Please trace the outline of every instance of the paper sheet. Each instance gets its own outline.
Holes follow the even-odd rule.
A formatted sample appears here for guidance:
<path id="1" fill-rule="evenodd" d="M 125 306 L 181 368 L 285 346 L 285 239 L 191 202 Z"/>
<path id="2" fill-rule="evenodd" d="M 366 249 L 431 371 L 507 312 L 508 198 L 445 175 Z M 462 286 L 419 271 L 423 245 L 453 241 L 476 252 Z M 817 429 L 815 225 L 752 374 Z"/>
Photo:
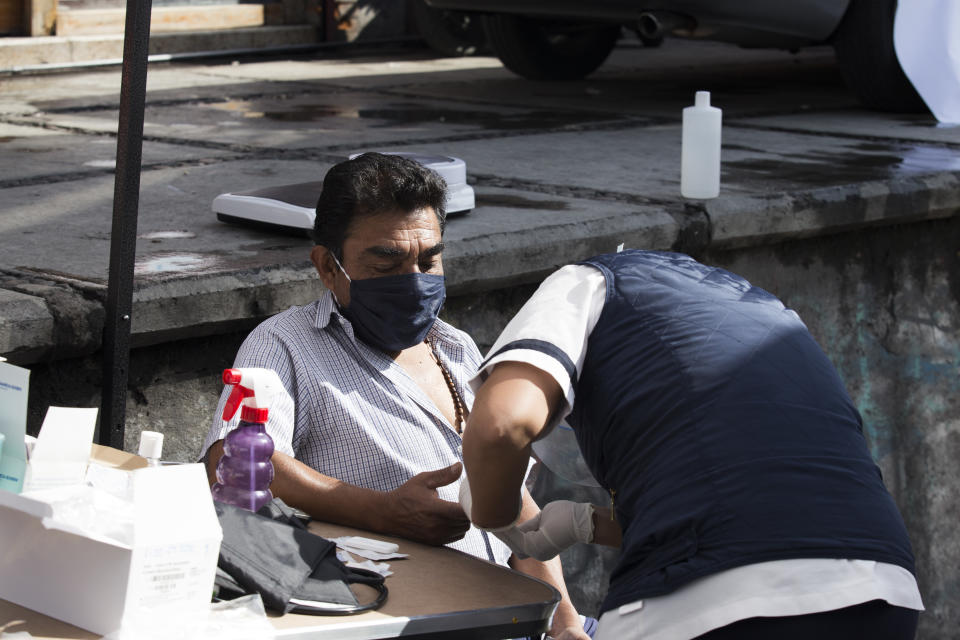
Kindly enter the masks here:
<path id="1" fill-rule="evenodd" d="M 370 560 L 377 560 L 400 559 L 408 557 L 408 554 L 397 553 L 399 546 L 395 544 L 377 540 L 355 536 L 345 536 L 330 539 L 337 544 L 338 548 Z"/>
<path id="2" fill-rule="evenodd" d="M 25 484 L 24 491 L 32 491 L 84 483 L 98 412 L 98 408 L 77 408 L 49 407 L 32 453 Z"/>
<path id="3" fill-rule="evenodd" d="M 388 563 L 376 563 L 370 560 L 359 562 L 347 552 L 338 548 L 336 554 L 339 560 L 349 567 L 366 569 L 378 573 L 384 577 L 388 577 L 393 574 Z"/>
<path id="4" fill-rule="evenodd" d="M 960 124 L 960 3 L 956 0 L 899 0 L 894 23 L 894 46 L 900 64 L 906 75 L 938 121 L 947 124 Z"/>

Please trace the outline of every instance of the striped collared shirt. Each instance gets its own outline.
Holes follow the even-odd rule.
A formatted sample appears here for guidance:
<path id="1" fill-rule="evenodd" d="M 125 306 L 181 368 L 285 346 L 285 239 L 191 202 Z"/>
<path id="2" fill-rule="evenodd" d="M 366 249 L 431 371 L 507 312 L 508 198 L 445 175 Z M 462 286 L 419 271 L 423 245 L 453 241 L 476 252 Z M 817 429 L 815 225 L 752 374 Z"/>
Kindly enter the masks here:
<path id="1" fill-rule="evenodd" d="M 271 409 L 267 427 L 277 450 L 298 459 L 321 473 L 357 486 L 382 491 L 393 490 L 420 472 L 439 469 L 462 460 L 461 439 L 429 397 L 394 360 L 355 338 L 349 321 L 340 314 L 329 290 L 315 303 L 286 310 L 263 322 L 246 338 L 235 359 L 234 367 L 261 367 L 276 370 L 290 395 L 277 400 Z M 450 373 L 465 405 L 471 408 L 474 395 L 467 382 L 476 373 L 481 357 L 471 337 L 438 319 L 427 337 Z M 448 545 L 477 557 L 505 564 L 511 551 L 497 539 L 472 528 L 463 539 Z M 220 419 L 231 387 L 224 389 L 202 452 L 237 425 L 239 414 L 228 423 Z M 460 481 L 438 489 L 441 499 L 457 502 Z"/>

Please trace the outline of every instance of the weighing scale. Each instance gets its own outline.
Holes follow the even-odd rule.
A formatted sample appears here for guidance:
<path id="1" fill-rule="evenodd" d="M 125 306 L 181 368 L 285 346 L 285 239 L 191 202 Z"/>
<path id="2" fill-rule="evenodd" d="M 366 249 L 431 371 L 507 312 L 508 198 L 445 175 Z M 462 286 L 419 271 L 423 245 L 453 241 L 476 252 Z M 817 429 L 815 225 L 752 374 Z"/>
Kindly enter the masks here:
<path id="1" fill-rule="evenodd" d="M 316 204 L 322 189 L 323 181 L 316 181 L 275 186 L 219 195 L 213 201 L 212 208 L 220 221 L 240 224 L 300 235 L 309 235 L 314 225 Z M 422 154 L 414 152 L 382 152 L 389 155 L 402 156 L 411 159 L 436 172 L 444 179 L 447 185 L 446 215 L 465 214 L 475 207 L 474 189 L 466 183 L 466 166 L 463 160 L 451 156 Z M 351 160 L 361 154 L 352 154 Z"/>

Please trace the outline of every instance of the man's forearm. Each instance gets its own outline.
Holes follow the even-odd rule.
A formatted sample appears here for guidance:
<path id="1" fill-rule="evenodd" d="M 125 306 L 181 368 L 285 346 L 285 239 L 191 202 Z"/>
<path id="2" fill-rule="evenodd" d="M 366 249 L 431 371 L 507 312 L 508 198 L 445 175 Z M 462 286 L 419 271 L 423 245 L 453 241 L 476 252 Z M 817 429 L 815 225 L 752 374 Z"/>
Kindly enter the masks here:
<path id="1" fill-rule="evenodd" d="M 558 636 L 564 629 L 581 625 L 579 615 L 571 601 L 563 578 L 562 567 L 559 557 L 543 562 L 530 558 L 520 559 L 515 556 L 510 556 L 510 566 L 514 569 L 532 577 L 540 579 L 556 588 L 560 593 L 561 599 L 557 607 L 550 632 L 550 636 Z"/>
<path id="2" fill-rule="evenodd" d="M 566 628 L 580 625 L 579 616 L 569 597 L 562 571 L 562 567 L 559 557 L 545 562 L 530 558 L 521 559 L 512 554 L 509 562 L 510 566 L 516 570 L 544 581 L 553 586 L 560 592 L 561 598 L 554 617 L 550 635 L 555 637 Z M 525 521 L 535 516 L 539 510 L 535 502 L 527 492 L 523 491 L 520 521 Z"/>
<path id="3" fill-rule="evenodd" d="M 283 453 L 274 452 L 271 461 L 274 467 L 274 478 L 270 488 L 274 496 L 282 499 L 285 503 L 321 520 L 375 532 L 384 532 L 382 500 L 384 493 L 351 485 L 320 473 L 299 461 Z M 210 447 L 206 460 L 208 479 L 212 485 L 216 480 L 216 466 L 223 453 L 222 440 Z"/>

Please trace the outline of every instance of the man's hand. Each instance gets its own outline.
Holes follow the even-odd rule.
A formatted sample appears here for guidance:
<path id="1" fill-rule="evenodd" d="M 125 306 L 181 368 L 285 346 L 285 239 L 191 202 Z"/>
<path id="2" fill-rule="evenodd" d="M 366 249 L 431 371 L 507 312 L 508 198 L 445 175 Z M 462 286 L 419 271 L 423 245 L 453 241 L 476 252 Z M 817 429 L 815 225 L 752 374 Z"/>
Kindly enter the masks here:
<path id="1" fill-rule="evenodd" d="M 434 545 L 442 545 L 461 539 L 470 527 L 470 521 L 458 503 L 443 500 L 438 496 L 437 488 L 451 484 L 460 477 L 462 466 L 459 462 L 448 467 L 418 474 L 396 489 L 387 493 L 385 502 L 386 508 L 383 526 L 383 532 Z"/>
<path id="2" fill-rule="evenodd" d="M 514 531 L 509 535 L 511 548 L 515 551 L 542 561 L 551 559 L 567 548 L 578 542 L 590 543 L 594 539 L 593 507 L 591 504 L 561 500 L 548 503 L 539 514 L 515 527 Z"/>

